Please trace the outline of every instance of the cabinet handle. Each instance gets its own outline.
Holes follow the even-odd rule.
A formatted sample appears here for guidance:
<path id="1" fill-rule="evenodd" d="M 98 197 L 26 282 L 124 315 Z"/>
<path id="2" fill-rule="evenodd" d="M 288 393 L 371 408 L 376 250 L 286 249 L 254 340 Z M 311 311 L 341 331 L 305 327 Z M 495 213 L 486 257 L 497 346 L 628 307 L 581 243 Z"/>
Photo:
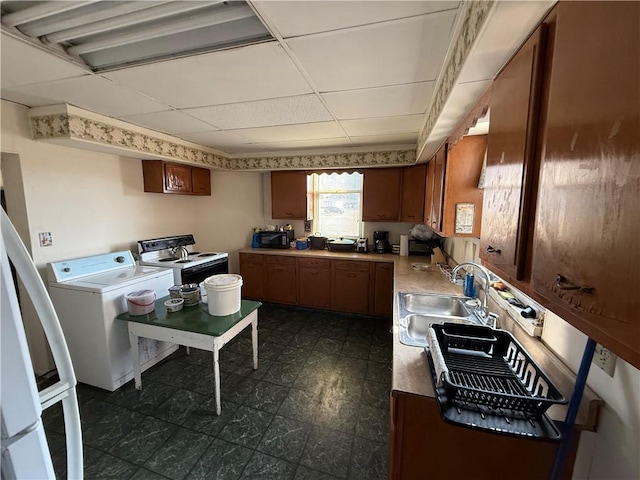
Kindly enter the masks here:
<path id="1" fill-rule="evenodd" d="M 589 293 L 595 288 L 587 286 L 581 286 L 570 283 L 562 274 L 556 274 L 556 285 L 559 289 L 564 290 L 579 290 L 584 293 Z"/>
<path id="2" fill-rule="evenodd" d="M 347 275 L 349 278 L 355 278 L 357 275 L 354 273 L 351 273 Z"/>
<path id="3" fill-rule="evenodd" d="M 490 245 L 488 245 L 486 250 L 488 254 L 489 253 L 501 254 L 501 249 L 496 249 Z"/>

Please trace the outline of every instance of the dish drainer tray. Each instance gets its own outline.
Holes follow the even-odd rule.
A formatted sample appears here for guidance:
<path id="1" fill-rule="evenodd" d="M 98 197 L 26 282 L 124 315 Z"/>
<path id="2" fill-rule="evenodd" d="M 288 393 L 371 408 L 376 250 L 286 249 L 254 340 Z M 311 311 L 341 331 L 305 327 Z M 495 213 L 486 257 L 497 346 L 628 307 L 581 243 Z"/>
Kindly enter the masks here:
<path id="1" fill-rule="evenodd" d="M 567 403 L 565 398 L 517 340 L 509 332 L 481 326 L 447 323 L 432 325 L 428 335 L 429 349 L 425 349 L 442 417 L 445 421 L 473 428 L 514 435 L 557 440 L 561 438 L 560 432 L 545 412 L 551 405 Z"/>

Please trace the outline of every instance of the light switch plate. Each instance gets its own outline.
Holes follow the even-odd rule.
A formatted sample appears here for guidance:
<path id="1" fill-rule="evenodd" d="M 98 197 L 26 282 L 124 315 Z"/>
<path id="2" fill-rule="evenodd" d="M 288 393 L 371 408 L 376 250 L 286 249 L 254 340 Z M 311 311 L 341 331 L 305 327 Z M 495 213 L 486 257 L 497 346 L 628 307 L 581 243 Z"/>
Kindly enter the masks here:
<path id="1" fill-rule="evenodd" d="M 51 232 L 39 232 L 39 238 L 40 246 L 42 247 L 51 246 L 53 243 L 52 236 Z"/>
<path id="2" fill-rule="evenodd" d="M 597 343 L 596 347 L 592 362 L 610 376 L 613 377 L 617 357 L 614 353 L 610 352 L 607 348 Z"/>

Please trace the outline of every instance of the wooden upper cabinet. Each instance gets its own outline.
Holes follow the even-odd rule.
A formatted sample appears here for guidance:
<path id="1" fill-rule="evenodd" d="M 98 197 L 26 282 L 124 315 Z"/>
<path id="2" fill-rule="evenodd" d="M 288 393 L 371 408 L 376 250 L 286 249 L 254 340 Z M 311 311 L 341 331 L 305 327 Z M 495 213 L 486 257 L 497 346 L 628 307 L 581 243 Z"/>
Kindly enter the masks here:
<path id="1" fill-rule="evenodd" d="M 640 252 L 637 245 L 640 234 L 640 8 L 639 2 L 560 2 L 558 6 L 546 118 L 542 128 L 543 151 L 535 227 L 532 275 L 534 291 L 550 309 L 636 367 L 640 369 L 640 297 L 637 291 L 640 284 Z"/>
<path id="2" fill-rule="evenodd" d="M 483 191 L 478 187 L 486 150 L 486 135 L 465 136 L 450 149 L 447 156 L 443 206 L 442 207 L 442 235 L 446 237 L 472 237 L 479 238 L 482 214 Z"/>
<path id="3" fill-rule="evenodd" d="M 142 160 L 143 172 L 144 191 L 154 193 L 163 193 L 193 195 L 211 195 L 211 184 L 210 171 L 204 168 L 194 167 L 188 165 L 161 161 L 162 160 Z"/>
<path id="4" fill-rule="evenodd" d="M 424 216 L 425 190 L 426 186 L 426 174 L 427 166 L 425 164 L 402 168 L 401 217 L 401 221 L 407 223 L 422 223 Z"/>
<path id="5" fill-rule="evenodd" d="M 362 217 L 363 221 L 391 222 L 397 222 L 400 217 L 400 210 L 402 170 L 399 168 L 385 168 L 383 169 L 368 169 L 364 171 L 363 188 L 363 204 Z"/>
<path id="6" fill-rule="evenodd" d="M 542 32 L 544 27 L 540 27 L 528 40 L 497 77 L 492 88 L 490 107 L 490 121 L 487 151 L 487 162 L 484 185 L 484 210 L 480 248 L 480 258 L 498 273 L 510 279 L 522 279 L 525 272 L 526 246 L 529 220 L 528 210 L 533 192 L 532 178 L 535 154 L 538 107 L 540 102 L 541 47 Z"/>
<path id="7" fill-rule="evenodd" d="M 424 224 L 441 234 L 442 224 L 442 212 L 447 149 L 445 143 L 438 151 L 434 157 L 428 162 L 426 176 L 425 203 L 424 207 L 425 211 Z"/>
<path id="8" fill-rule="evenodd" d="M 435 165 L 434 157 L 427 163 L 426 180 L 425 192 L 424 213 L 424 224 L 430 227 L 432 220 L 432 211 L 433 199 L 434 187 Z"/>
<path id="9" fill-rule="evenodd" d="M 300 171 L 271 171 L 271 189 L 272 219 L 307 220 L 307 176 L 306 172 Z"/>

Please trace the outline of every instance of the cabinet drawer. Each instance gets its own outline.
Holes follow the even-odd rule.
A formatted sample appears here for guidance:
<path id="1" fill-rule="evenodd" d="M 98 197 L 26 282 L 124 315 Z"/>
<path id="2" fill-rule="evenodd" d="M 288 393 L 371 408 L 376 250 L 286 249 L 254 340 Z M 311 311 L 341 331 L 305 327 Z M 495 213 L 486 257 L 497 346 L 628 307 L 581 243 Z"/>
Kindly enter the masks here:
<path id="1" fill-rule="evenodd" d="M 241 253 L 239 258 L 242 263 L 261 264 L 259 265 L 263 264 L 264 256 L 259 254 L 249 254 Z"/>
<path id="2" fill-rule="evenodd" d="M 370 267 L 369 262 L 365 261 L 348 261 L 334 260 L 333 262 L 335 270 L 347 270 L 364 272 L 368 272 Z"/>
<path id="3" fill-rule="evenodd" d="M 289 256 L 266 256 L 265 261 L 266 265 L 295 265 L 295 257 Z"/>
<path id="4" fill-rule="evenodd" d="M 298 263 L 299 267 L 306 268 L 330 269 L 330 259 L 306 258 L 298 258 Z"/>

